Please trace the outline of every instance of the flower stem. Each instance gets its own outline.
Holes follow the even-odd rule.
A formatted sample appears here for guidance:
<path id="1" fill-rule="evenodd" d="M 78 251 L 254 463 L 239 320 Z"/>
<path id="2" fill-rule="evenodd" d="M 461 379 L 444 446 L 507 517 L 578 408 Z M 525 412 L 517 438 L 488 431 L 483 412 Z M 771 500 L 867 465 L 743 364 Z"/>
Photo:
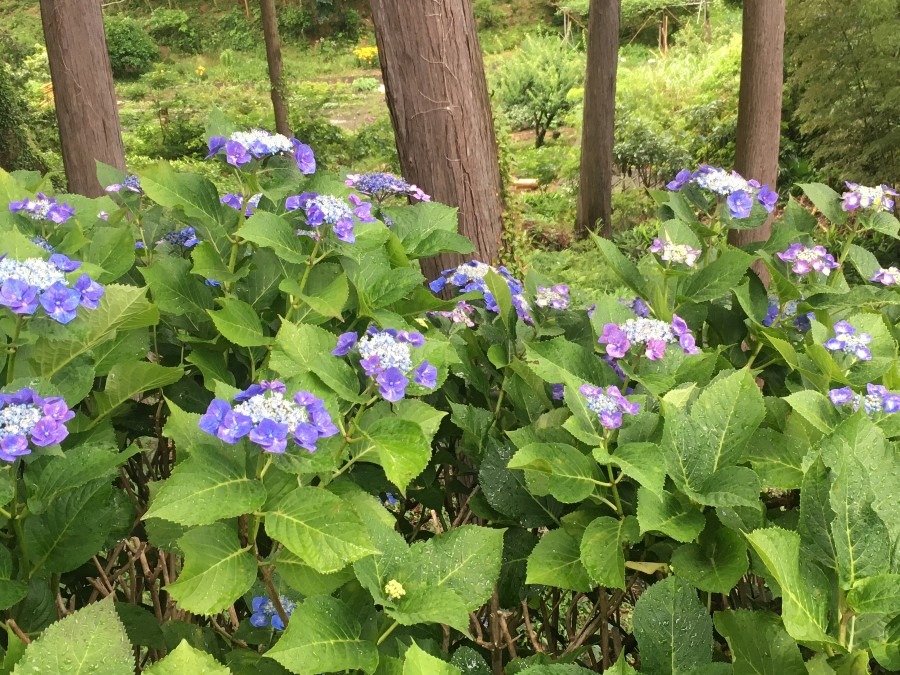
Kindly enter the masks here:
<path id="1" fill-rule="evenodd" d="M 399 621 L 394 621 L 391 626 L 390 625 L 378 639 L 375 646 L 380 646 L 390 635 L 399 625 Z"/>
<path id="2" fill-rule="evenodd" d="M 13 335 L 8 345 L 7 370 L 7 384 L 11 383 L 14 379 L 15 375 L 15 361 L 18 348 L 17 343 L 24 321 L 23 315 L 16 315 L 16 323 Z"/>

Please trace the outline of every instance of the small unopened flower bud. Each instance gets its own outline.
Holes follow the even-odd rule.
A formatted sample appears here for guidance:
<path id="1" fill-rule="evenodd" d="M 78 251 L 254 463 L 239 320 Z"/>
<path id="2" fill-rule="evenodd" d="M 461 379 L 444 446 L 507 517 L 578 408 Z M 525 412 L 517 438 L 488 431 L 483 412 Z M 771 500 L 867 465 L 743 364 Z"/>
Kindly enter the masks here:
<path id="1" fill-rule="evenodd" d="M 392 579 L 385 585 L 384 590 L 385 594 L 390 600 L 395 601 L 406 595 L 406 591 L 400 583 L 394 579 Z"/>

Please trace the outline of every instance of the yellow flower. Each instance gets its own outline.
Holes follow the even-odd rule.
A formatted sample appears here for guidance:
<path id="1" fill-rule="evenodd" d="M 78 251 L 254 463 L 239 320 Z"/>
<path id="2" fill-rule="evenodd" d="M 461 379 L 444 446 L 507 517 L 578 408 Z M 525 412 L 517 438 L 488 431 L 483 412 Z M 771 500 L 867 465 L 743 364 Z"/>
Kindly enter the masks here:
<path id="1" fill-rule="evenodd" d="M 385 585 L 384 590 L 387 597 L 392 601 L 396 601 L 405 596 L 406 592 L 402 585 L 394 579 L 392 579 Z"/>
<path id="2" fill-rule="evenodd" d="M 352 51 L 360 64 L 369 67 L 375 67 L 378 63 L 378 51 L 377 47 L 367 46 L 361 46 L 356 48 Z"/>

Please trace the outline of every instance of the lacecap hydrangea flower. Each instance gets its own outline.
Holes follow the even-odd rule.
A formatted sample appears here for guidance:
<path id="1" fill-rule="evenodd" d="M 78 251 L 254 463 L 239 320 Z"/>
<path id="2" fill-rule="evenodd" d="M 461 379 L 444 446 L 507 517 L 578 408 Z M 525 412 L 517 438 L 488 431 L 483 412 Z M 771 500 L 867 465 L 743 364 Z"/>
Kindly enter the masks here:
<path id="1" fill-rule="evenodd" d="M 128 191 L 141 194 L 142 190 L 139 178 L 135 175 L 127 175 L 121 183 L 112 184 L 105 187 L 105 191 L 109 193 L 117 193 L 123 191 Z"/>
<path id="2" fill-rule="evenodd" d="M 821 246 L 808 247 L 802 244 L 794 243 L 786 250 L 776 254 L 781 260 L 791 264 L 792 271 L 799 275 L 805 275 L 813 271 L 819 272 L 827 276 L 830 275 L 831 270 L 839 267 L 833 256 L 827 252 L 825 248 Z"/>
<path id="3" fill-rule="evenodd" d="M 346 185 L 366 195 L 370 196 L 380 203 L 389 196 L 410 197 L 425 202 L 431 201 L 431 197 L 423 192 L 420 188 L 393 174 L 382 172 L 371 172 L 362 174 L 349 174 L 346 178 Z"/>
<path id="4" fill-rule="evenodd" d="M 237 211 L 240 211 L 244 201 L 243 195 L 236 193 L 228 193 L 220 197 L 220 202 L 232 208 Z M 262 193 L 258 193 L 248 198 L 244 215 L 249 218 L 254 212 L 262 197 Z"/>
<path id="5" fill-rule="evenodd" d="M 813 312 L 798 315 L 797 310 L 800 300 L 792 300 L 786 303 L 782 306 L 778 298 L 774 296 L 769 296 L 767 314 L 763 321 L 763 325 L 768 327 L 789 319 L 793 319 L 793 325 L 799 330 L 803 332 L 809 331 L 811 327 L 811 320 L 815 317 Z"/>
<path id="6" fill-rule="evenodd" d="M 278 155 L 288 155 L 293 157 L 300 172 L 307 175 L 316 172 L 316 163 L 312 149 L 295 138 L 289 138 L 281 134 L 274 134 L 261 129 L 255 129 L 248 131 L 233 132 L 229 137 L 221 136 L 214 136 L 209 139 L 207 160 L 224 152 L 227 163 L 239 168 L 255 160 Z"/>
<path id="7" fill-rule="evenodd" d="M 23 214 L 36 221 L 48 221 L 58 224 L 63 224 L 75 214 L 75 208 L 66 203 L 62 203 L 42 193 L 38 193 L 35 199 L 26 199 L 10 202 L 8 207 L 10 212 Z"/>
<path id="8" fill-rule="evenodd" d="M 333 436 L 339 432 L 321 399 L 308 392 L 300 391 L 287 399 L 285 385 L 277 381 L 263 381 L 234 396 L 234 405 L 222 399 L 214 399 L 200 420 L 199 428 L 230 444 L 236 443 L 245 436 L 265 452 L 279 454 L 286 452 L 288 439 L 310 452 L 315 452 L 318 439 Z"/>
<path id="9" fill-rule="evenodd" d="M 439 311 L 427 312 L 431 315 L 441 316 L 448 319 L 453 323 L 458 324 L 463 324 L 469 327 L 474 327 L 475 324 L 471 317 L 475 310 L 473 306 L 464 301 L 459 301 L 454 309 L 450 311 Z"/>
<path id="10" fill-rule="evenodd" d="M 622 324 L 606 323 L 598 342 L 606 346 L 606 354 L 615 359 L 624 358 L 633 346 L 641 345 L 645 347 L 644 355 L 650 360 L 658 360 L 664 356 L 667 345 L 678 344 L 685 354 L 699 354 L 694 337 L 684 320 L 674 314 L 671 324 L 659 320 L 643 317 L 627 320 Z"/>
<path id="11" fill-rule="evenodd" d="M 687 185 L 692 184 L 712 192 L 720 197 L 724 197 L 733 218 L 742 219 L 750 215 L 754 202 L 759 202 L 770 214 L 774 209 L 779 196 L 766 185 L 761 185 L 757 180 L 747 180 L 735 171 L 728 172 L 724 169 L 702 164 L 693 174 L 687 169 L 680 171 L 666 187 L 672 191 L 679 191 Z"/>
<path id="12" fill-rule="evenodd" d="M 346 356 L 354 347 L 360 357 L 360 363 L 367 377 L 373 378 L 379 387 L 379 392 L 385 400 L 395 402 L 404 398 L 411 376 L 416 384 L 427 389 L 434 389 L 437 381 L 437 369 L 424 359 L 418 366 L 414 366 L 412 349 L 423 347 L 425 340 L 422 333 L 391 329 L 379 330 L 371 326 L 361 339 L 355 332 L 345 333 L 339 336 L 336 348 L 331 352 L 335 356 Z"/>
<path id="13" fill-rule="evenodd" d="M 38 236 L 30 238 L 31 242 L 35 244 L 44 250 L 50 253 L 55 253 L 55 249 L 44 237 Z"/>
<path id="14" fill-rule="evenodd" d="M 7 307 L 16 314 L 32 315 L 40 305 L 49 317 L 62 324 L 70 323 L 76 316 L 76 310 L 80 306 L 90 309 L 96 309 L 105 292 L 103 287 L 83 273 L 71 287 L 67 273 L 77 270 L 82 264 L 61 254 L 53 254 L 48 262 L 35 257 L 20 262 L 4 256 L 0 260 L 0 304 Z"/>
<path id="15" fill-rule="evenodd" d="M 253 612 L 250 618 L 250 624 L 257 628 L 262 628 L 269 625 L 276 630 L 281 631 L 285 629 L 284 623 L 278 613 L 272 600 L 267 596 L 257 596 L 252 599 L 251 606 Z M 285 613 L 289 619 L 296 607 L 296 603 L 285 596 L 279 596 L 279 601 Z"/>
<path id="16" fill-rule="evenodd" d="M 322 195 L 312 192 L 305 192 L 298 196 L 289 197 L 286 201 L 285 207 L 288 211 L 301 210 L 305 211 L 307 225 L 315 229 L 311 231 L 297 230 L 297 234 L 319 239 L 320 235 L 317 229 L 323 224 L 331 225 L 333 231 L 339 240 L 349 243 L 355 243 L 354 227 L 356 222 L 372 223 L 377 220 L 371 213 L 372 203 L 362 201 L 357 195 L 351 195 L 347 198 L 330 195 Z"/>
<path id="17" fill-rule="evenodd" d="M 872 340 L 872 336 L 866 333 L 857 332 L 857 329 L 846 321 L 840 321 L 834 325 L 835 337 L 826 341 L 824 345 L 829 351 L 838 351 L 852 355 L 861 360 L 872 360 L 872 355 L 868 346 Z"/>
<path id="18" fill-rule="evenodd" d="M 870 280 L 873 282 L 881 283 L 885 286 L 893 286 L 900 285 L 900 270 L 896 267 L 892 266 L 888 268 L 880 268 Z"/>
<path id="19" fill-rule="evenodd" d="M 579 391 L 586 401 L 588 408 L 596 414 L 602 426 L 609 429 L 617 429 L 622 425 L 623 414 L 636 415 L 639 411 L 640 405 L 629 401 L 623 396 L 618 387 L 612 386 L 607 387 L 605 391 L 602 387 L 598 387 L 588 384 L 583 384 Z"/>
<path id="20" fill-rule="evenodd" d="M 179 246 L 185 248 L 191 248 L 202 242 L 196 235 L 194 227 L 187 227 L 180 230 L 167 233 L 162 240 L 158 240 L 157 244 L 167 243 L 175 246 Z"/>
<path id="21" fill-rule="evenodd" d="M 665 261 L 677 264 L 683 264 L 689 267 L 693 267 L 702 251 L 695 249 L 685 244 L 677 244 L 656 237 L 649 249 L 653 253 L 659 254 L 661 259 Z"/>
<path id="22" fill-rule="evenodd" d="M 30 446 L 41 447 L 55 445 L 65 439 L 68 433 L 65 423 L 75 416 L 61 397 L 51 397 L 43 398 L 30 388 L 24 388 L 12 394 L 0 394 L 0 459 L 7 462 L 13 462 L 19 457 L 32 453 Z"/>
<path id="23" fill-rule="evenodd" d="M 874 212 L 893 211 L 895 204 L 894 198 L 898 197 L 898 192 L 887 185 L 882 185 L 874 187 L 868 187 L 850 182 L 845 182 L 848 189 L 842 196 L 842 207 L 844 211 L 865 210 L 870 210 Z"/>
<path id="24" fill-rule="evenodd" d="M 494 271 L 505 279 L 511 294 L 512 304 L 518 315 L 525 323 L 533 323 L 530 306 L 524 294 L 524 287 L 521 281 L 512 276 L 506 267 L 502 266 L 498 268 L 474 260 L 442 272 L 442 276 L 432 281 L 429 286 L 433 292 L 440 293 L 448 284 L 457 288 L 462 292 L 479 291 L 483 293 L 486 309 L 495 313 L 499 313 L 499 308 L 495 298 L 488 288 L 486 278 L 490 271 Z"/>
<path id="25" fill-rule="evenodd" d="M 878 412 L 893 413 L 900 411 L 900 395 L 890 392 L 884 385 L 866 384 L 866 395 L 855 393 L 850 386 L 829 390 L 829 397 L 835 406 L 851 405 L 855 412 L 862 406 L 868 415 Z"/>
<path id="26" fill-rule="evenodd" d="M 563 310 L 567 309 L 570 303 L 569 290 L 569 286 L 562 284 L 549 287 L 538 286 L 535 298 L 535 304 L 539 307 L 545 308 L 549 307 L 553 309 Z"/>

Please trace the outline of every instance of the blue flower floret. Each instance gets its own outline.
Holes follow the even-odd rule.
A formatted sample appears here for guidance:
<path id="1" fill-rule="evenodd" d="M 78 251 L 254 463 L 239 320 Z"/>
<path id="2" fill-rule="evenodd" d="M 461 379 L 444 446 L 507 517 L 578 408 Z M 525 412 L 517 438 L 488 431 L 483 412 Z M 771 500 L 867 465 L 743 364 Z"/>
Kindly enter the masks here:
<path id="1" fill-rule="evenodd" d="M 835 337 L 826 341 L 824 345 L 829 351 L 838 351 L 855 356 L 858 360 L 872 360 L 872 355 L 868 346 L 872 340 L 872 336 L 866 333 L 858 333 L 856 328 L 846 321 L 840 321 L 834 325 Z"/>
<path id="2" fill-rule="evenodd" d="M 684 353 L 691 355 L 699 353 L 694 337 L 684 320 L 674 314 L 671 324 L 660 320 L 643 317 L 627 320 L 622 324 L 606 323 L 597 342 L 606 345 L 606 354 L 615 359 L 624 358 L 633 345 L 645 345 L 644 355 L 650 360 L 662 359 L 668 344 L 678 344 Z"/>
<path id="3" fill-rule="evenodd" d="M 848 189 L 842 196 L 842 207 L 844 211 L 865 210 L 870 210 L 874 212 L 893 211 L 898 192 L 887 185 L 882 185 L 874 187 L 869 187 L 850 182 L 845 182 Z"/>
<path id="4" fill-rule="evenodd" d="M 776 253 L 777 257 L 783 261 L 791 263 L 791 270 L 795 273 L 802 276 L 814 271 L 822 273 L 826 276 L 830 275 L 831 270 L 839 267 L 839 265 L 831 254 L 822 246 L 809 247 L 796 242 L 783 252 Z"/>
<path id="5" fill-rule="evenodd" d="M 266 596 L 258 596 L 253 598 L 251 605 L 253 612 L 250 618 L 250 622 L 254 627 L 261 628 L 269 625 L 276 630 L 281 631 L 285 629 L 284 623 L 277 611 L 274 604 L 270 598 Z M 283 595 L 279 597 L 279 601 L 285 613 L 289 619 L 296 607 L 296 603 Z"/>
<path id="6" fill-rule="evenodd" d="M 356 222 L 371 223 L 377 220 L 371 213 L 372 203 L 362 201 L 357 195 L 351 195 L 347 198 L 330 195 L 323 195 L 313 192 L 305 192 L 300 195 L 290 197 L 286 200 L 285 207 L 288 211 L 301 210 L 305 212 L 307 224 L 314 230 L 297 230 L 296 234 L 319 239 L 320 235 L 317 229 L 324 224 L 331 225 L 333 231 L 338 239 L 347 243 L 355 243 L 354 227 Z"/>
<path id="7" fill-rule="evenodd" d="M 622 425 L 623 414 L 636 415 L 640 409 L 640 405 L 629 401 L 624 397 L 618 387 L 612 386 L 607 387 L 605 391 L 602 387 L 598 387 L 588 384 L 583 384 L 578 391 L 586 398 L 587 407 L 596 414 L 602 426 L 609 429 L 617 429 Z"/>
<path id="8" fill-rule="evenodd" d="M 244 201 L 243 195 L 236 193 L 228 193 L 220 197 L 220 202 L 232 208 L 237 211 L 240 211 Z M 249 218 L 253 214 L 259 203 L 262 197 L 262 193 L 258 193 L 251 196 L 247 201 L 246 209 L 244 211 L 244 215 Z"/>
<path id="9" fill-rule="evenodd" d="M 391 329 L 379 330 L 371 326 L 361 339 L 353 332 L 340 334 L 336 348 L 331 352 L 335 356 L 345 356 L 354 348 L 360 356 L 360 363 L 366 376 L 373 378 L 379 387 L 380 394 L 387 401 L 395 402 L 404 399 L 411 375 L 414 383 L 427 389 L 435 389 L 437 382 L 437 369 L 424 359 L 418 366 L 414 366 L 412 349 L 422 347 L 425 342 L 424 336 L 417 332 Z"/>
<path id="10" fill-rule="evenodd" d="M 739 173 L 707 165 L 702 165 L 695 171 L 681 170 L 667 186 L 670 191 L 680 191 L 687 185 L 692 184 L 709 191 L 726 200 L 732 218 L 743 219 L 749 217 L 754 203 L 758 201 L 769 213 L 773 212 L 778 199 L 777 193 L 771 190 L 768 185 L 761 185 L 758 181 L 745 179 Z"/>
<path id="11" fill-rule="evenodd" d="M 834 405 L 839 407 L 850 405 L 854 411 L 862 407 L 868 415 L 881 412 L 891 414 L 900 411 L 900 395 L 890 392 L 885 386 L 868 383 L 866 387 L 866 394 L 856 394 L 850 386 L 830 390 L 828 395 Z"/>
<path id="12" fill-rule="evenodd" d="M 23 214 L 37 221 L 48 221 L 58 224 L 63 224 L 75 214 L 75 208 L 66 203 L 62 203 L 42 193 L 38 193 L 35 199 L 26 199 L 10 202 L 8 207 L 10 212 Z"/>
<path id="13" fill-rule="evenodd" d="M 346 185 L 373 198 L 380 203 L 389 196 L 410 197 L 425 202 L 431 201 L 431 197 L 423 192 L 420 188 L 393 174 L 382 172 L 372 172 L 361 174 L 349 174 L 346 178 Z"/>
<path id="14" fill-rule="evenodd" d="M 222 399 L 214 399 L 200 420 L 199 428 L 230 444 L 236 443 L 245 436 L 265 452 L 282 454 L 286 451 L 288 439 L 310 452 L 315 452 L 318 439 L 334 436 L 339 430 L 334 424 L 321 399 L 308 392 L 302 391 L 295 393 L 292 398 L 285 398 L 286 386 L 278 381 L 263 381 L 234 396 L 234 405 Z"/>
<path id="15" fill-rule="evenodd" d="M 530 306 L 524 294 L 524 287 L 521 281 L 512 276 L 506 267 L 502 266 L 498 268 L 474 260 L 442 272 L 442 276 L 431 282 L 429 286 L 433 292 L 438 293 L 444 290 L 448 284 L 457 288 L 462 292 L 478 291 L 483 292 L 486 310 L 499 314 L 499 308 L 495 298 L 488 288 L 486 278 L 489 272 L 493 271 L 503 277 L 506 281 L 510 291 L 513 305 L 517 314 L 524 322 L 529 324 L 533 323 Z"/>
<path id="16" fill-rule="evenodd" d="M 96 309 L 105 292 L 103 287 L 85 274 L 80 275 L 72 287 L 65 274 L 79 269 L 81 263 L 61 254 L 55 254 L 47 261 L 36 258 L 17 261 L 5 256 L 0 259 L 0 304 L 21 315 L 33 315 L 40 304 L 49 317 L 62 324 L 70 323 L 76 316 L 76 310 L 80 306 L 90 309 Z"/>
<path id="17" fill-rule="evenodd" d="M 224 152 L 228 164 L 239 168 L 253 161 L 267 157 L 285 154 L 293 157 L 301 173 L 308 175 L 316 171 L 316 162 L 312 149 L 295 138 L 289 138 L 281 134 L 273 134 L 260 128 L 248 131 L 233 132 L 229 137 L 221 136 L 214 136 L 209 139 L 207 160 Z"/>
<path id="18" fill-rule="evenodd" d="M 43 398 L 30 388 L 24 388 L 12 394 L 0 394 L 0 459 L 7 462 L 13 462 L 19 457 L 32 453 L 30 445 L 37 447 L 56 445 L 66 438 L 68 433 L 65 423 L 75 416 L 62 397 L 53 397 Z"/>

